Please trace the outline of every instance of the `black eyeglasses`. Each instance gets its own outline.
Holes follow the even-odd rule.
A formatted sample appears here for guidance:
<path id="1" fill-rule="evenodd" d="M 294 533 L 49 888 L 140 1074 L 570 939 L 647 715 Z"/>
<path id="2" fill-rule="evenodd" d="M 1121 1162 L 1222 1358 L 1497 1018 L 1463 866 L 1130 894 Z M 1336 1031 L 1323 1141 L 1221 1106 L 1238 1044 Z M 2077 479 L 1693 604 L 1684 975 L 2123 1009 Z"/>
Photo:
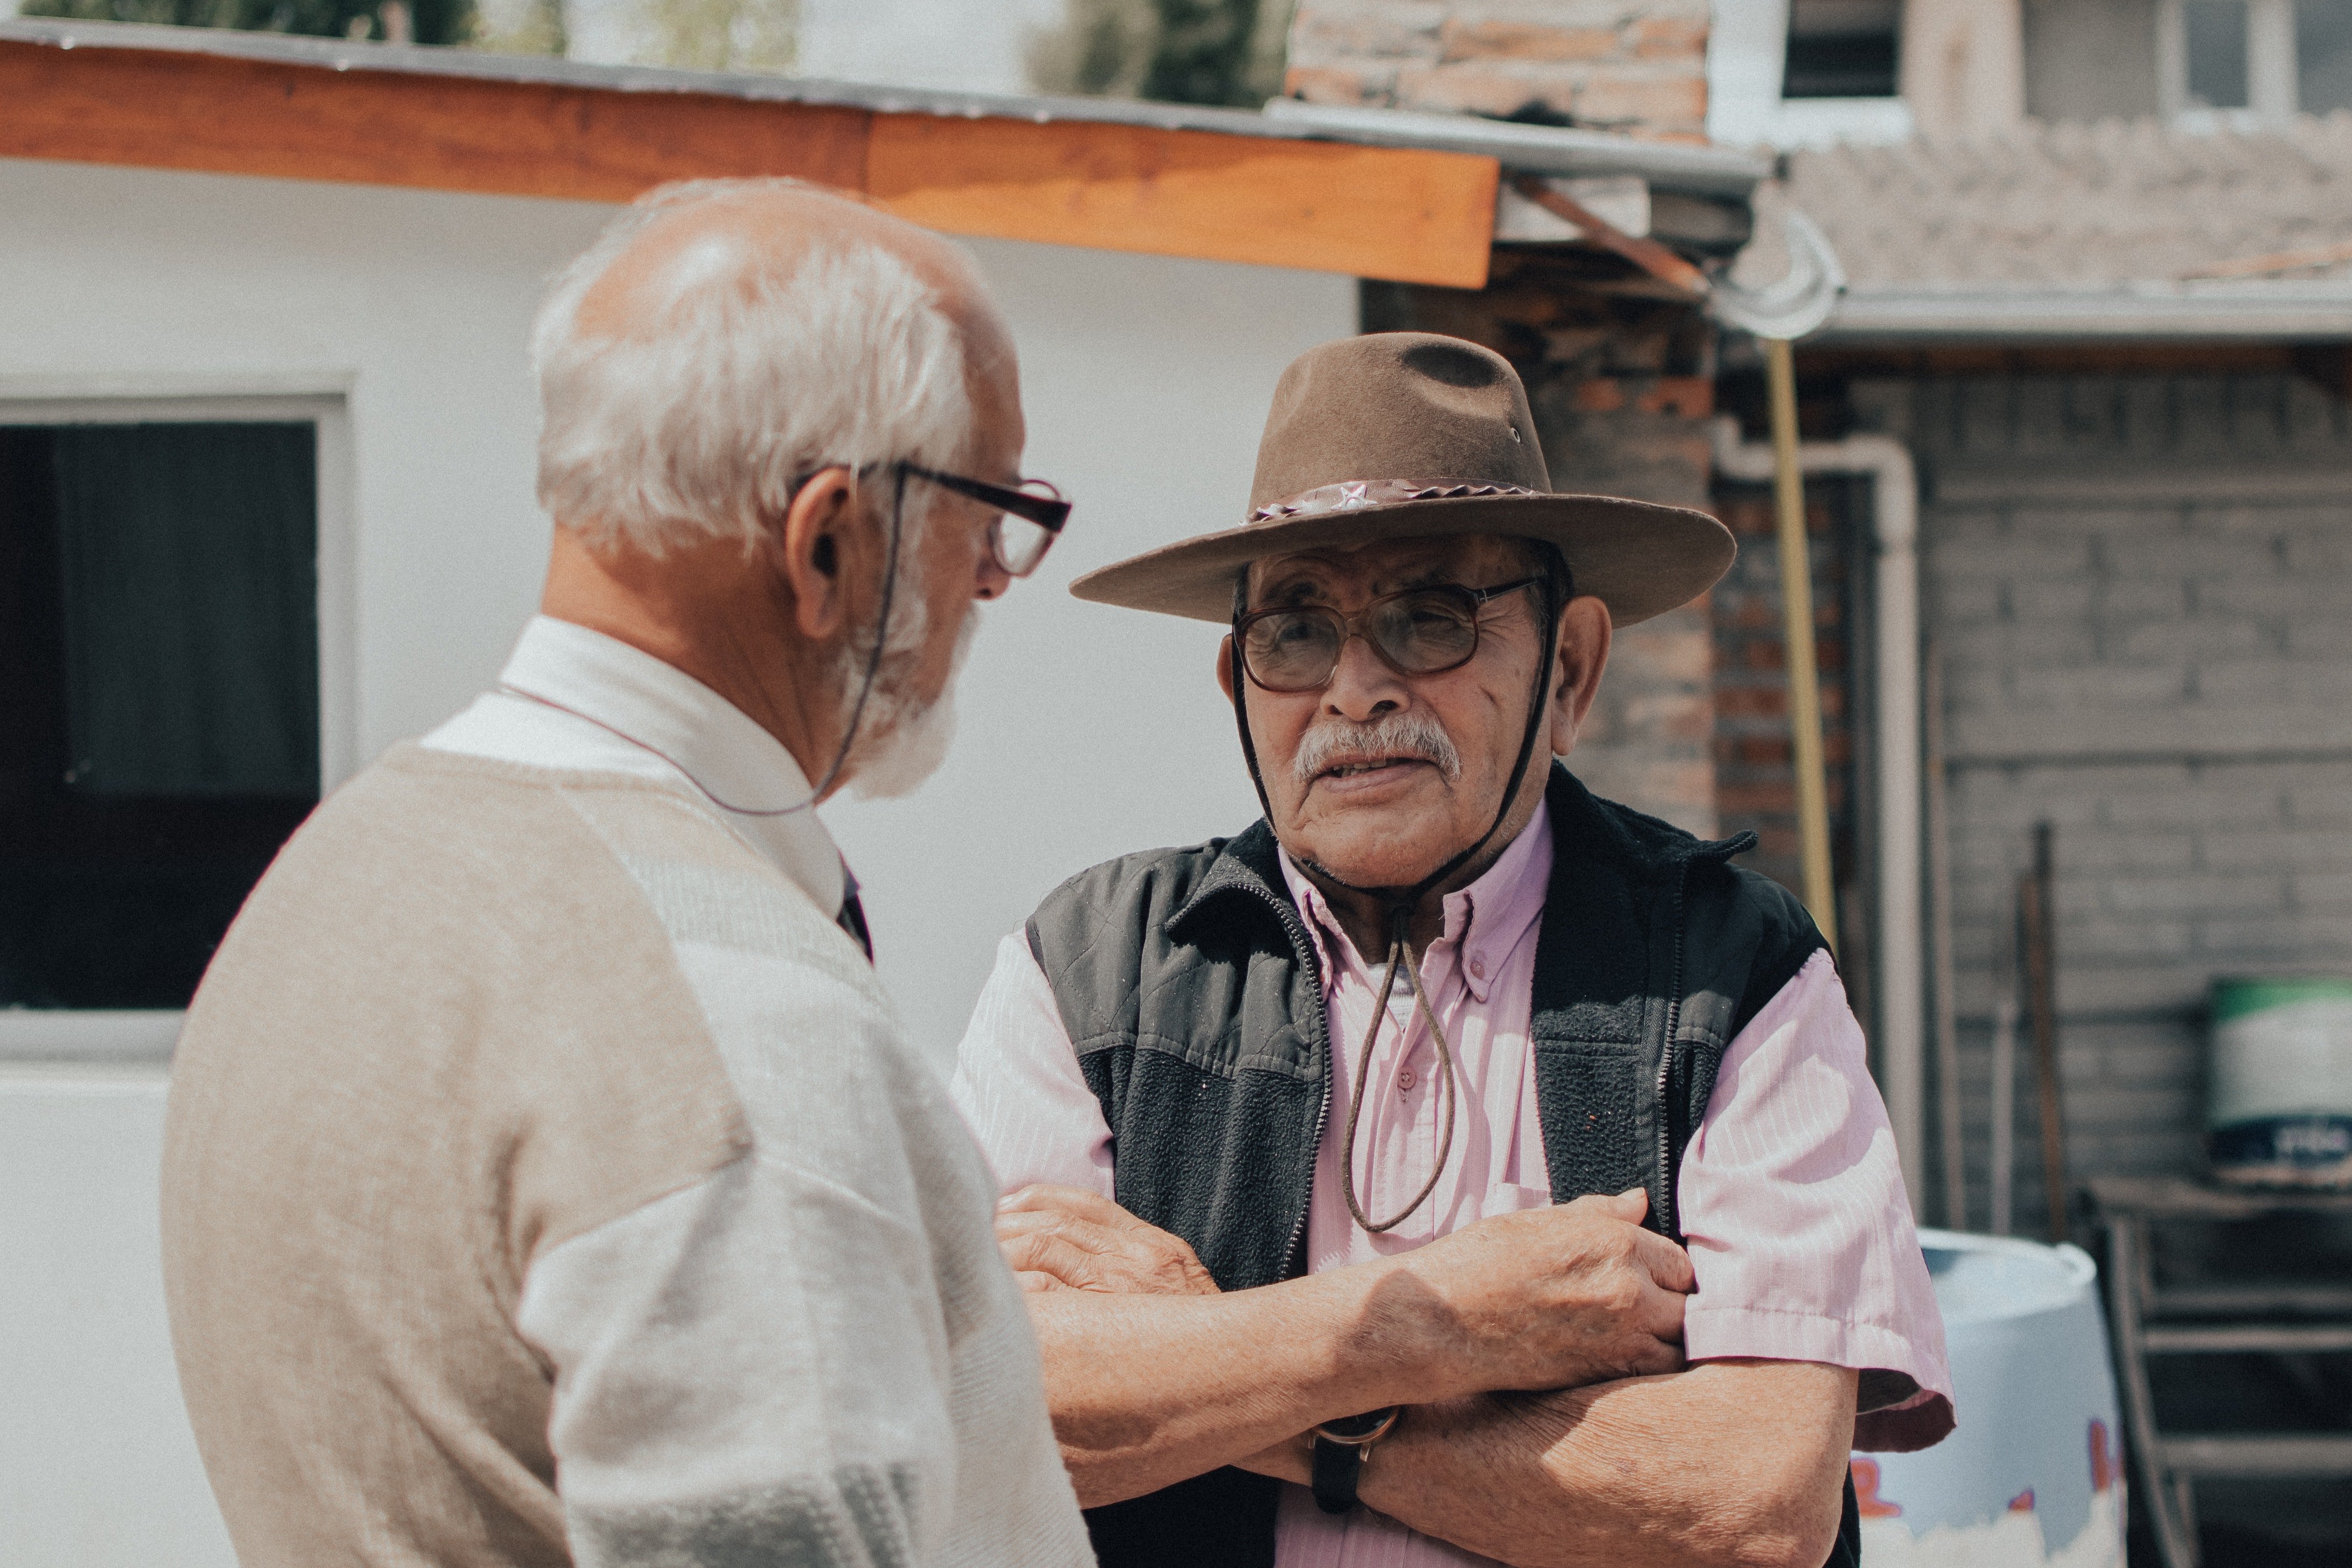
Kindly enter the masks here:
<path id="1" fill-rule="evenodd" d="M 1234 637 L 1252 683 L 1270 692 L 1289 693 L 1320 689 L 1330 682 L 1348 638 L 1361 635 L 1382 661 L 1398 674 L 1410 677 L 1444 673 L 1468 663 L 1479 646 L 1478 611 L 1486 602 L 1543 582 L 1538 574 L 1480 590 L 1452 584 L 1404 590 L 1377 598 L 1353 616 L 1322 605 L 1268 608 L 1240 615 L 1234 623 Z"/>
<path id="2" fill-rule="evenodd" d="M 1035 570 L 1066 524 L 1073 505 L 1050 481 L 1024 479 L 1015 489 L 933 469 L 909 462 L 899 462 L 898 469 L 997 510 L 988 533 L 995 563 L 1013 577 L 1024 577 Z"/>

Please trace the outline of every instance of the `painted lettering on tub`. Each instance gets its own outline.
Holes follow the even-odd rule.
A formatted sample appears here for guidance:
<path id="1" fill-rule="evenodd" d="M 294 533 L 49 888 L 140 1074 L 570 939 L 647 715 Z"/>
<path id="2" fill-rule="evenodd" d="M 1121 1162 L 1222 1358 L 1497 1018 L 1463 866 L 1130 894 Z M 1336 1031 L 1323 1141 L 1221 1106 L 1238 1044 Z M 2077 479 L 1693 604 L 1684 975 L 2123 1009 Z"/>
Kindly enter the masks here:
<path id="1" fill-rule="evenodd" d="M 2123 1568 L 2123 1483 L 2120 1448 L 2106 1422 L 2095 1417 L 2087 1423 L 2086 1442 L 2094 1493 L 2088 1520 L 2072 1541 L 2053 1550 L 2047 1543 L 2032 1487 L 2013 1498 L 1999 1516 L 1963 1526 L 1940 1525 L 1917 1537 L 1900 1521 L 1902 1503 L 1883 1494 L 1885 1478 L 1877 1461 L 1856 1456 L 1851 1463 L 1861 1513 L 1864 1560 L 1875 1568 Z"/>
<path id="2" fill-rule="evenodd" d="M 1882 1475 L 1878 1461 L 1856 1457 L 1849 1462 L 1857 1498 L 1860 1517 L 1865 1520 L 1899 1517 L 1903 1511 L 1901 1506 L 1880 1496 Z"/>

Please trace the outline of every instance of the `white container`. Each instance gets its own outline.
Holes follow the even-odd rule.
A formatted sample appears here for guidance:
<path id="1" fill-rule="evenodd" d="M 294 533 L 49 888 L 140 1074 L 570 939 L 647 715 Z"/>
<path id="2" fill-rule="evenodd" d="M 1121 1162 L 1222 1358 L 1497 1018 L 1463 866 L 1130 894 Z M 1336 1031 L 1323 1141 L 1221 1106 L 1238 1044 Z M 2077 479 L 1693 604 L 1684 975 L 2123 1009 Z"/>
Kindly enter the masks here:
<path id="1" fill-rule="evenodd" d="M 1916 1454 L 1855 1454 L 1854 1479 L 1863 1506 L 1862 1560 L 1871 1568 L 2123 1568 L 2126 1507 L 2117 1398 L 2093 1261 L 2077 1247 L 1925 1229 L 1919 1233 L 1945 1322 L 1958 1426 L 1939 1446 Z"/>
<path id="2" fill-rule="evenodd" d="M 2352 978 L 2221 979 L 2213 982 L 2207 1140 L 2213 1175 L 2222 1182 L 2258 1186 L 2352 1187 Z"/>

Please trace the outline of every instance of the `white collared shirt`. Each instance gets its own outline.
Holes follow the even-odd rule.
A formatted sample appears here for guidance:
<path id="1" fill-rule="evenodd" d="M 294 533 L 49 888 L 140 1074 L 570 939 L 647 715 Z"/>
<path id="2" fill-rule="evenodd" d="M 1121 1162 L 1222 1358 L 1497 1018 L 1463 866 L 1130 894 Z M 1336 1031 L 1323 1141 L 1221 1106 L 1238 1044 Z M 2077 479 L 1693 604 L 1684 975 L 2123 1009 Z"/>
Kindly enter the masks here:
<path id="1" fill-rule="evenodd" d="M 847 887 L 842 855 L 813 807 L 774 816 L 751 815 L 807 801 L 813 788 L 796 759 L 775 737 L 727 700 L 684 671 L 622 641 L 570 622 L 538 615 L 527 625 L 494 689 L 423 739 L 426 748 L 541 767 L 635 774 L 682 785 L 718 818 L 793 879 L 826 912 L 841 910 Z"/>

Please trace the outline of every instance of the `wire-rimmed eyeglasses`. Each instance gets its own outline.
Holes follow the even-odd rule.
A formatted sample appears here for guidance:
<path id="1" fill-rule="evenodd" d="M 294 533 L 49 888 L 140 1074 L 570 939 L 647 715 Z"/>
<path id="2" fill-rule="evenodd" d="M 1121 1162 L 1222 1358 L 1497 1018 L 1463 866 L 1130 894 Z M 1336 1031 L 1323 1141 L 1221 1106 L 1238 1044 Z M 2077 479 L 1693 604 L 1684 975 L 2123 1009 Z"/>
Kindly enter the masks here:
<path id="1" fill-rule="evenodd" d="M 1013 577 L 1025 577 L 1036 569 L 1067 521 L 1073 505 L 1053 483 L 1040 479 L 1022 479 L 1016 487 L 1007 487 L 904 461 L 896 466 L 902 471 L 997 510 L 989 528 L 989 544 L 997 565 Z"/>
<path id="2" fill-rule="evenodd" d="M 1479 647 L 1478 610 L 1487 602 L 1543 582 L 1539 574 L 1484 589 L 1444 584 L 1410 589 L 1376 598 L 1352 616 L 1325 605 L 1280 606 L 1248 612 L 1234 618 L 1234 634 L 1244 669 L 1253 684 L 1269 692 L 1290 693 L 1319 689 L 1329 684 L 1348 638 L 1360 635 L 1384 664 L 1400 675 L 1412 677 L 1444 673 L 1470 662 Z"/>

